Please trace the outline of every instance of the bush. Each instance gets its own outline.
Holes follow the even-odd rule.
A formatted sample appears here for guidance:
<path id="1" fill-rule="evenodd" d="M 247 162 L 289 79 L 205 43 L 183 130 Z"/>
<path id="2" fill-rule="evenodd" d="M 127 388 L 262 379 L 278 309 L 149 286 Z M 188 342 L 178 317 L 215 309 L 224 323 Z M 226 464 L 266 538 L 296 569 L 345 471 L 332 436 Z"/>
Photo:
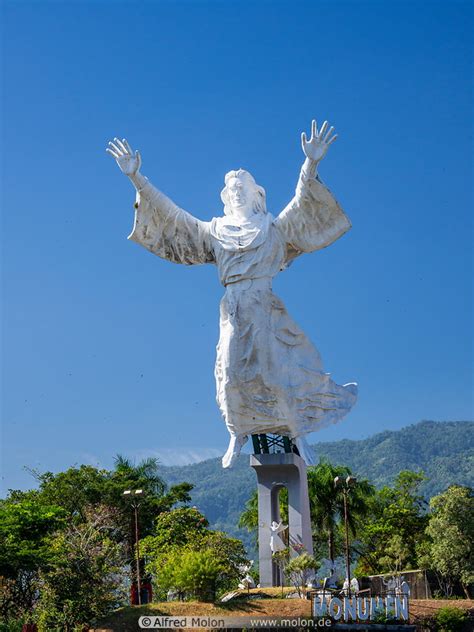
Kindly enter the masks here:
<path id="1" fill-rule="evenodd" d="M 293 558 L 286 564 L 285 573 L 297 590 L 300 597 L 302 597 L 305 589 L 306 584 L 310 576 L 315 573 L 320 566 L 320 562 L 306 552 L 297 557 Z"/>
<path id="2" fill-rule="evenodd" d="M 0 632 L 20 632 L 22 631 L 23 623 L 20 621 L 10 621 L 8 622 L 0 622 Z"/>
<path id="3" fill-rule="evenodd" d="M 456 632 L 461 631 L 468 617 L 467 612 L 455 607 L 448 606 L 439 609 L 435 615 L 436 629 L 440 632 Z"/>
<path id="4" fill-rule="evenodd" d="M 154 535 L 144 538 L 140 543 L 140 551 L 146 559 L 146 571 L 154 578 L 155 596 L 161 599 L 166 598 L 166 592 L 170 589 L 183 593 L 190 593 L 203 600 L 214 599 L 216 593 L 235 588 L 241 576 L 241 566 L 247 563 L 244 546 L 239 540 L 228 537 L 225 533 L 208 529 L 208 521 L 197 509 L 182 508 L 160 515 L 156 522 Z M 184 564 L 198 581 L 190 583 L 181 570 Z"/>
<path id="5" fill-rule="evenodd" d="M 169 557 L 159 573 L 158 582 L 161 587 L 166 590 L 173 589 L 183 593 L 189 593 L 202 601 L 213 601 L 215 598 L 218 579 L 224 568 L 210 549 L 199 551 L 177 548 Z"/>
<path id="6" fill-rule="evenodd" d="M 376 612 L 375 616 L 371 618 L 372 623 L 377 624 L 389 624 L 394 623 L 397 621 L 394 610 L 385 611 L 385 609 L 381 609 Z"/>

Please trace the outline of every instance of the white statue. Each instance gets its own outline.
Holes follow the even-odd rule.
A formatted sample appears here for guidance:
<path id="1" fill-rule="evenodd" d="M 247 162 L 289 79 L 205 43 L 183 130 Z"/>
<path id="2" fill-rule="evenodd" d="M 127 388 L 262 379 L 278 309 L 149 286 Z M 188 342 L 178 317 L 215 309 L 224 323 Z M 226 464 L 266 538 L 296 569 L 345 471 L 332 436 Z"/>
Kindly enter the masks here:
<path id="1" fill-rule="evenodd" d="M 389 576 L 388 580 L 386 580 L 383 576 L 382 581 L 383 585 L 386 587 L 386 592 L 390 594 L 396 594 L 399 583 L 397 576 L 393 575 L 395 576 Z"/>
<path id="2" fill-rule="evenodd" d="M 270 538 L 270 548 L 273 553 L 284 550 L 286 546 L 281 537 L 280 534 L 288 528 L 288 525 L 284 525 L 281 521 L 278 523 L 274 520 L 270 526 L 271 535 Z"/>
<path id="3" fill-rule="evenodd" d="M 342 590 L 345 595 L 349 595 L 349 584 L 350 586 L 350 591 L 351 595 L 356 595 L 359 593 L 359 589 L 360 589 L 358 580 L 355 577 L 351 579 L 350 584 L 348 578 L 346 577 L 344 581 Z"/>
<path id="4" fill-rule="evenodd" d="M 329 571 L 329 575 L 324 577 L 322 583 L 323 589 L 334 589 L 337 587 L 336 570 L 336 566 L 333 560 L 324 560 L 328 567 Z"/>
<path id="5" fill-rule="evenodd" d="M 403 597 L 409 597 L 411 593 L 411 590 L 409 585 L 407 581 L 403 580 L 400 585 L 397 595 Z"/>
<path id="6" fill-rule="evenodd" d="M 239 571 L 243 577 L 238 585 L 239 589 L 244 590 L 255 588 L 255 582 L 253 578 L 250 574 L 250 569 L 252 568 L 254 561 L 250 560 L 248 564 L 243 564 L 238 567 Z"/>
<path id="7" fill-rule="evenodd" d="M 130 178 L 137 190 L 135 222 L 129 238 L 162 258 L 185 265 L 216 263 L 221 281 L 226 289 L 220 308 L 220 332 L 215 370 L 218 404 L 230 434 L 229 447 L 222 460 L 223 467 L 231 466 L 249 435 L 268 433 L 286 435 L 294 439 L 302 458 L 312 464 L 312 454 L 303 436 L 336 422 L 349 412 L 357 398 L 357 384 L 351 383 L 340 387 L 324 372 L 319 352 L 289 315 L 282 302 L 272 291 L 272 279 L 298 256 L 326 247 L 348 231 L 351 224 L 336 200 L 316 175 L 317 166 L 336 137 L 325 121 L 319 132 L 313 120 L 311 139 L 302 134 L 302 147 L 306 157 L 293 199 L 276 219 L 267 212 L 264 189 L 257 185 L 250 173 L 241 169 L 227 173 L 221 197 L 224 204 L 224 215 L 206 223 L 190 215 L 153 186 L 140 172 L 141 154 L 132 151 L 127 141 L 115 138 L 107 150 L 116 160 L 122 172 Z"/>

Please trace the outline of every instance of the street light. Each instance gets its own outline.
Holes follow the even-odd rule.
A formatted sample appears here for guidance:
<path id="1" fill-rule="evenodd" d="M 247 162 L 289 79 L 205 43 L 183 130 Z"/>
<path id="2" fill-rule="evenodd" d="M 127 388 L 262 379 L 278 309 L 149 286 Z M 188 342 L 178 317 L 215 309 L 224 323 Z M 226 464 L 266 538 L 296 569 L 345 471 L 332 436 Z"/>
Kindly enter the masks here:
<path id="1" fill-rule="evenodd" d="M 139 503 L 140 499 L 143 494 L 143 489 L 139 489 L 135 490 L 126 490 L 123 492 L 123 496 L 131 499 L 134 511 L 135 523 L 135 533 L 136 555 L 136 565 L 137 585 L 138 605 L 142 606 L 141 605 L 141 590 L 140 567 L 139 540 L 138 517 L 138 510 L 140 502 Z"/>
<path id="2" fill-rule="evenodd" d="M 334 484 L 336 488 L 341 488 L 343 493 L 344 509 L 345 537 L 346 568 L 346 574 L 348 585 L 348 597 L 351 598 L 351 588 L 350 565 L 349 535 L 348 514 L 348 495 L 352 487 L 354 487 L 357 481 L 356 477 L 350 476 L 350 475 L 345 479 L 337 475 L 334 480 Z"/>

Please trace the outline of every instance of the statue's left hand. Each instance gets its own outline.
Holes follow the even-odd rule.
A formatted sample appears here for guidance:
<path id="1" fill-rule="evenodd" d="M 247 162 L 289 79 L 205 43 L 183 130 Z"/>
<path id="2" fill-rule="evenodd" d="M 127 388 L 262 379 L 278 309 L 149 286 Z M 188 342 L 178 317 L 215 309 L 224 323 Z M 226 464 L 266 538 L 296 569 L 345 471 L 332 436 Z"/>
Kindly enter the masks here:
<path id="1" fill-rule="evenodd" d="M 105 151 L 114 157 L 119 167 L 124 174 L 130 177 L 135 175 L 139 171 L 141 164 L 141 157 L 138 151 L 133 152 L 129 144 L 125 138 L 121 141 L 115 137 L 113 142 L 109 142 L 109 146 Z"/>
<path id="2" fill-rule="evenodd" d="M 331 143 L 337 138 L 337 134 L 333 134 L 334 128 L 332 125 L 328 130 L 328 122 L 324 121 L 318 133 L 317 122 L 313 119 L 311 129 L 311 138 L 308 140 L 304 131 L 301 136 L 302 149 L 308 159 L 316 163 L 320 161 L 326 154 Z"/>

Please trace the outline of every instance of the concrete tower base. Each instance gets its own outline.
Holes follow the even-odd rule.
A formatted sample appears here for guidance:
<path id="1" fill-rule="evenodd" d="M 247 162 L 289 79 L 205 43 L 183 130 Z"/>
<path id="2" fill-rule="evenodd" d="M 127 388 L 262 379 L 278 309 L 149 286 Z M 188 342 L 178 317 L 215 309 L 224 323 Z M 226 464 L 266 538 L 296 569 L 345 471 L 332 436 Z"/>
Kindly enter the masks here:
<path id="1" fill-rule="evenodd" d="M 311 556 L 313 552 L 306 465 L 302 458 L 294 453 L 278 453 L 274 454 L 255 454 L 250 456 L 250 465 L 256 470 L 258 485 L 258 508 L 259 524 L 258 531 L 260 578 L 260 586 L 265 587 L 281 585 L 278 568 L 272 560 L 272 552 L 270 546 L 271 533 L 270 528 L 272 521 L 280 522 L 279 502 L 278 498 L 280 490 L 285 486 L 288 491 L 289 528 L 289 537 L 290 555 L 294 557 L 301 553 L 297 549 L 302 546 Z"/>

